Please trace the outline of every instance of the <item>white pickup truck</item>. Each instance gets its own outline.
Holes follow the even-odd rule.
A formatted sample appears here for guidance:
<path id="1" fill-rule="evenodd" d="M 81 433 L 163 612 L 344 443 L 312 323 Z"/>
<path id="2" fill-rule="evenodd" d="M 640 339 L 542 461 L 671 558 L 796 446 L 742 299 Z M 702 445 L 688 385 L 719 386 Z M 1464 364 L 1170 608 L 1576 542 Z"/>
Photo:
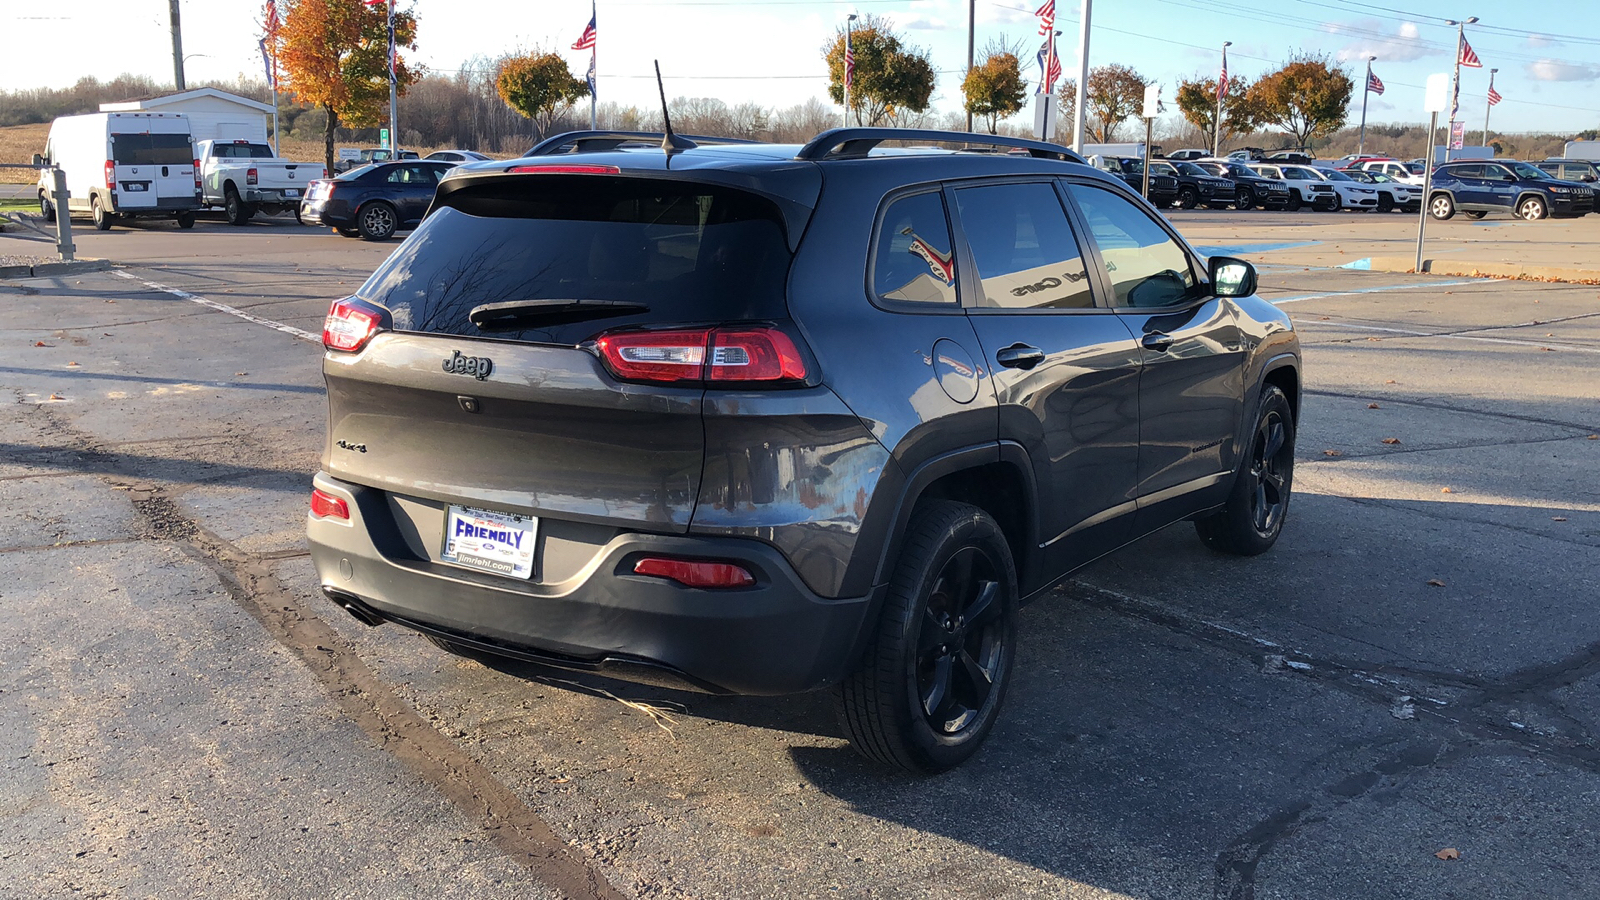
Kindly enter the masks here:
<path id="1" fill-rule="evenodd" d="M 306 188 L 311 182 L 326 177 L 325 167 L 319 164 L 293 162 L 274 156 L 269 144 L 250 141 L 204 140 L 195 144 L 201 167 L 202 201 L 205 208 L 223 207 L 231 224 L 244 225 L 258 211 L 272 216 L 287 210 L 294 212 L 298 221 L 300 202 Z"/>

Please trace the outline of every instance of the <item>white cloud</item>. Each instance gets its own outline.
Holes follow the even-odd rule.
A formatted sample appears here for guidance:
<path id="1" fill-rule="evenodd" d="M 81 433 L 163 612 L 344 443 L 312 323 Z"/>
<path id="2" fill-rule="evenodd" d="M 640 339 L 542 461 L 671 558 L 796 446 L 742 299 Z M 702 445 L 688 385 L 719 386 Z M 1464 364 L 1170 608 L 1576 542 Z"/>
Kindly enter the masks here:
<path id="1" fill-rule="evenodd" d="M 1375 19 L 1363 19 L 1347 23 L 1332 22 L 1323 24 L 1323 30 L 1334 35 L 1350 35 L 1356 39 L 1337 51 L 1336 58 L 1341 61 L 1363 61 L 1370 56 L 1375 56 L 1379 61 L 1390 62 L 1410 61 L 1441 53 L 1437 47 L 1429 46 L 1422 40 L 1417 24 L 1405 22 L 1392 32 L 1386 32 L 1383 23 Z"/>
<path id="2" fill-rule="evenodd" d="M 1559 45 L 1559 42 L 1548 36 L 1539 34 L 1532 34 L 1526 40 L 1526 45 L 1531 48 L 1544 48 Z"/>
<path id="3" fill-rule="evenodd" d="M 1551 59 L 1542 59 L 1526 66 L 1527 75 L 1538 81 L 1559 82 L 1584 82 L 1600 80 L 1600 67 L 1573 64 Z"/>

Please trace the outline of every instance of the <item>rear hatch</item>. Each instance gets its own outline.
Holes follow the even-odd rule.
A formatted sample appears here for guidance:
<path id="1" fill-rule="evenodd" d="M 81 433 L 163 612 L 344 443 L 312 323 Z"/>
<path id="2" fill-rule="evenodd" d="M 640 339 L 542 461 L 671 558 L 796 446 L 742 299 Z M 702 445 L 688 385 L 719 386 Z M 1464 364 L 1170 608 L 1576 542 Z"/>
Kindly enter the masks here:
<path id="1" fill-rule="evenodd" d="M 163 133 L 149 129 L 172 126 L 169 120 L 136 119 L 131 121 L 112 118 L 111 123 L 111 162 L 116 169 L 113 181 L 119 210 L 167 208 L 193 208 L 196 204 L 196 183 L 194 152 L 185 121 L 182 133 Z"/>
<path id="2" fill-rule="evenodd" d="M 791 257 L 782 217 L 772 202 L 748 191 L 690 181 L 602 174 L 537 174 L 488 177 L 442 195 L 419 229 L 330 318 L 330 327 L 361 329 L 364 315 L 376 315 L 376 333 L 353 353 L 330 349 L 324 360 L 331 416 L 323 468 L 337 478 L 390 492 L 389 507 L 426 535 L 441 506 L 456 504 L 577 523 L 672 533 L 686 532 L 700 484 L 704 447 L 701 405 L 714 356 L 723 354 L 712 327 L 745 322 L 786 329 L 785 285 Z M 689 366 L 684 354 L 704 353 L 704 367 Z"/>

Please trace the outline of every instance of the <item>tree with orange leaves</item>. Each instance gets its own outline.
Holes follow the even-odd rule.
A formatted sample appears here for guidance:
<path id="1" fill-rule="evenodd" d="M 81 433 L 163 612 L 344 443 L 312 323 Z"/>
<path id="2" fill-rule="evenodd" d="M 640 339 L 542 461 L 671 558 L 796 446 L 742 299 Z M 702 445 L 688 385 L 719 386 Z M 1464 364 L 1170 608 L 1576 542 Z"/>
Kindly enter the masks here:
<path id="1" fill-rule="evenodd" d="M 329 173 L 334 169 L 334 132 L 339 126 L 376 127 L 385 122 L 388 97 L 388 65 L 387 6 L 367 4 L 361 0 L 291 0 L 276 35 L 276 53 L 288 87 L 298 100 L 321 107 L 327 115 L 325 138 L 325 160 Z M 415 51 L 416 18 L 413 12 L 395 12 L 396 47 Z M 402 95 L 422 74 L 397 53 L 396 70 L 397 89 Z M 390 139 L 398 147 L 397 134 Z"/>

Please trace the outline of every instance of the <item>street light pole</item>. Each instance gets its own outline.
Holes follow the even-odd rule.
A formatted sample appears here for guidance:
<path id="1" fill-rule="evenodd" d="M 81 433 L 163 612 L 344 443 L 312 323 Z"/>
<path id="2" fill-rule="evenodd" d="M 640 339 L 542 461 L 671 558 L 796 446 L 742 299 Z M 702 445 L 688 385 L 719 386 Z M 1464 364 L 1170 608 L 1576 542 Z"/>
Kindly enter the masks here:
<path id="1" fill-rule="evenodd" d="M 1446 20 L 1447 24 L 1458 26 L 1458 42 L 1455 56 L 1453 73 L 1451 107 L 1447 133 L 1445 161 L 1452 159 L 1450 144 L 1453 140 L 1454 128 L 1459 110 L 1459 96 L 1461 61 L 1464 42 L 1464 27 L 1469 24 L 1473 24 L 1479 21 L 1477 17 L 1473 16 L 1461 21 L 1453 20 Z"/>
<path id="2" fill-rule="evenodd" d="M 1079 67 L 1079 78 L 1076 84 L 1072 149 L 1081 155 L 1083 147 L 1083 139 L 1087 83 L 1089 75 L 1090 28 L 1092 0 L 1082 0 L 1080 16 Z"/>
<path id="3" fill-rule="evenodd" d="M 1363 86 L 1363 100 L 1357 157 L 1364 156 L 1364 141 L 1367 112 L 1367 105 L 1372 76 L 1371 69 L 1371 62 L 1375 60 L 1376 56 L 1367 56 L 1366 79 Z"/>
<path id="4" fill-rule="evenodd" d="M 1482 146 L 1488 146 L 1488 141 L 1490 114 L 1493 104 L 1489 100 L 1489 96 L 1493 94 L 1494 88 L 1494 76 L 1498 72 L 1498 68 L 1490 68 L 1490 79 L 1488 91 L 1486 94 L 1486 103 L 1485 120 L 1482 143 Z"/>
<path id="5" fill-rule="evenodd" d="M 186 90 L 183 64 L 184 58 L 182 51 L 180 13 L 180 0 L 169 0 L 169 12 L 170 26 L 174 64 L 175 89 L 179 92 Z"/>
<path id="6" fill-rule="evenodd" d="M 1214 157 L 1221 157 L 1220 149 L 1221 135 L 1223 124 L 1223 103 L 1227 87 L 1227 73 L 1226 50 L 1231 45 L 1231 41 L 1225 41 L 1222 46 L 1222 64 L 1217 92 L 1217 110 L 1215 122 L 1213 154 Z"/>

